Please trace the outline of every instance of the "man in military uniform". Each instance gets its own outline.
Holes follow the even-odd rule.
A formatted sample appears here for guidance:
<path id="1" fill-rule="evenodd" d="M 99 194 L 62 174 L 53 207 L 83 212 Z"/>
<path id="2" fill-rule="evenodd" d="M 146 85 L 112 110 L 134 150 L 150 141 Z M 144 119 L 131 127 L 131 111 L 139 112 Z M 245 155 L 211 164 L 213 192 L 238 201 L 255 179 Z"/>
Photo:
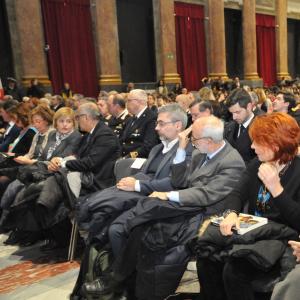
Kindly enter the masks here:
<path id="1" fill-rule="evenodd" d="M 119 137 L 121 136 L 123 131 L 130 116 L 127 109 L 126 108 L 126 102 L 124 98 L 121 94 L 113 94 L 108 97 L 108 101 L 107 102 L 108 106 L 108 110 L 111 115 L 112 116 L 108 122 L 108 126 L 113 130 L 115 134 Z"/>
<path id="2" fill-rule="evenodd" d="M 133 115 L 128 121 L 120 139 L 122 150 L 122 157 L 130 157 L 132 158 L 141 157 L 147 158 L 150 151 L 158 142 L 158 137 L 155 130 L 156 115 L 147 107 L 147 94 L 144 90 L 138 89 L 134 89 L 128 94 L 127 103 L 127 108 L 129 113 Z"/>

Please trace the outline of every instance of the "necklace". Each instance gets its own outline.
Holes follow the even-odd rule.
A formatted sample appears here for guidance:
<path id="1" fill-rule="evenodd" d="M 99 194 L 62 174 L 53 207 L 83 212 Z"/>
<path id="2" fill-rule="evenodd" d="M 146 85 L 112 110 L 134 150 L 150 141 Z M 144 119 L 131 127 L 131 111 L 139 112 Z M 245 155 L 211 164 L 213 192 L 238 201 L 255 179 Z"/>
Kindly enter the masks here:
<path id="1" fill-rule="evenodd" d="M 257 216 L 262 216 L 270 207 L 268 203 L 271 197 L 271 195 L 266 186 L 264 185 L 266 184 L 262 184 L 259 189 L 258 196 L 257 195 L 255 214 Z M 289 167 L 291 163 L 291 161 L 285 164 L 285 165 L 278 173 L 280 179 L 285 173 Z"/>

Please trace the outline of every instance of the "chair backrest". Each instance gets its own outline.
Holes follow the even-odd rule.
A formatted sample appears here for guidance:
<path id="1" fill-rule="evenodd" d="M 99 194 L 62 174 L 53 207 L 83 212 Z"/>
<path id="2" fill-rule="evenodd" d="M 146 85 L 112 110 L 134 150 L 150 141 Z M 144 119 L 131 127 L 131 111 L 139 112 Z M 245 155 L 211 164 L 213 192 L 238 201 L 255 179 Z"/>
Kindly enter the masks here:
<path id="1" fill-rule="evenodd" d="M 114 168 L 114 172 L 116 179 L 117 182 L 124 177 L 130 176 L 135 174 L 140 170 L 131 168 L 131 166 L 133 163 L 135 159 L 133 158 L 128 158 L 124 159 L 120 159 L 116 161 Z"/>

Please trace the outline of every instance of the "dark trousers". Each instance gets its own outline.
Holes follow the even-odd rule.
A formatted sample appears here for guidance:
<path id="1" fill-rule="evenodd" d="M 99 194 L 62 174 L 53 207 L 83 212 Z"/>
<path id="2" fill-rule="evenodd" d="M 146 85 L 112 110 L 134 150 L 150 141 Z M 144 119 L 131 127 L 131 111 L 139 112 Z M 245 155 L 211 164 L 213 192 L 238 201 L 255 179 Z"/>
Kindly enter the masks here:
<path id="1" fill-rule="evenodd" d="M 201 290 L 201 294 L 203 295 L 203 299 L 208 300 L 249 300 L 268 299 L 269 295 L 263 294 L 259 295 L 254 292 L 251 282 L 256 279 L 268 276 L 266 272 L 261 271 L 244 259 L 232 259 L 224 264 L 220 262 L 213 262 L 208 259 L 198 259 L 197 264 L 198 277 L 200 282 Z"/>

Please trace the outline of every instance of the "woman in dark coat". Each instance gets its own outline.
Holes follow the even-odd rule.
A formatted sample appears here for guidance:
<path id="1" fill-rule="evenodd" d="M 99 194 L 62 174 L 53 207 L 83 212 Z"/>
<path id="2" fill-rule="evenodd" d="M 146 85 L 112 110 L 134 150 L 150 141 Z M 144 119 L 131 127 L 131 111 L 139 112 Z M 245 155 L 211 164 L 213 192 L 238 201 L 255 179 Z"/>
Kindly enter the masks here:
<path id="1" fill-rule="evenodd" d="M 271 221 L 285 225 L 297 235 L 300 231 L 300 159 L 297 155 L 300 138 L 300 130 L 296 121 L 286 113 L 275 113 L 256 117 L 249 130 L 249 134 L 252 140 L 252 147 L 258 156 L 248 166 L 236 188 L 225 200 L 228 209 L 224 214 L 225 218 L 220 227 L 221 234 L 230 238 L 233 234 L 233 228 L 239 228 L 238 214 L 247 202 L 249 214 L 266 217 Z M 257 299 L 252 284 L 253 280 L 261 278 L 271 278 L 271 274 L 279 275 L 279 261 L 267 271 L 263 271 L 244 258 L 230 258 L 225 262 L 212 261 L 211 257 L 207 258 L 198 258 L 197 266 L 203 299 L 216 300 L 226 299 L 231 300 L 237 299 L 250 300 Z M 267 249 L 271 255 L 273 249 Z M 287 242 L 284 246 L 288 249 Z M 197 253 L 202 253 L 200 248 Z M 220 252 L 225 249 L 220 248 Z"/>

